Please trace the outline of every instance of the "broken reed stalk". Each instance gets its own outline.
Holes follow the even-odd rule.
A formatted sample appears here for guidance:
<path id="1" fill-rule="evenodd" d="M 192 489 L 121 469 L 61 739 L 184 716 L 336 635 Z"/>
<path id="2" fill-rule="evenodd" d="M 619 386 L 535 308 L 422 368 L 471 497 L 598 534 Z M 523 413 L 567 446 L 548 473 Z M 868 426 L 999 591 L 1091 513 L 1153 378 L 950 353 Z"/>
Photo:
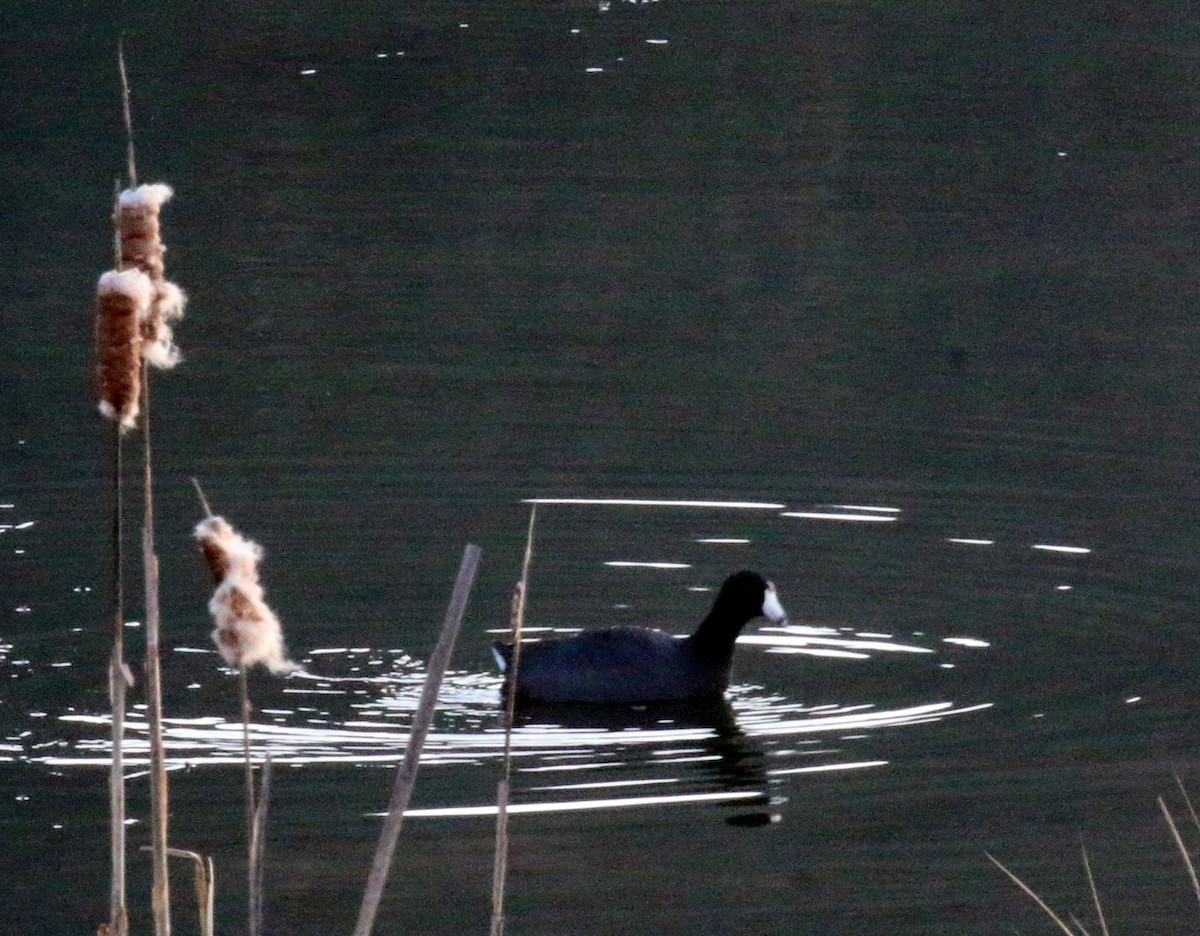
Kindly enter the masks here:
<path id="1" fill-rule="evenodd" d="M 194 864 L 194 878 L 198 912 L 200 936 L 214 936 L 215 873 L 212 858 L 192 851 L 168 847 L 167 852 L 170 857 L 189 859 Z"/>
<path id="2" fill-rule="evenodd" d="M 465 549 L 438 640 L 427 666 L 427 674 L 410 730 L 410 736 L 403 760 L 397 773 L 388 809 L 370 871 L 353 936 L 368 936 L 372 931 L 405 813 L 417 776 L 420 754 L 431 724 L 442 679 L 449 664 L 481 557 L 479 546 L 468 544 Z"/>
<path id="3" fill-rule="evenodd" d="M 512 613 L 513 649 L 510 665 L 511 674 L 505 674 L 510 681 L 505 705 L 505 733 L 502 776 L 497 786 L 497 813 L 490 936 L 502 936 L 505 921 L 504 906 L 507 871 L 508 845 L 507 823 L 511 764 L 511 740 L 515 711 L 516 694 L 515 689 L 520 657 L 521 637 L 528 592 L 528 578 L 532 555 L 532 546 L 537 504 L 533 504 L 531 508 L 520 579 L 514 591 Z"/>

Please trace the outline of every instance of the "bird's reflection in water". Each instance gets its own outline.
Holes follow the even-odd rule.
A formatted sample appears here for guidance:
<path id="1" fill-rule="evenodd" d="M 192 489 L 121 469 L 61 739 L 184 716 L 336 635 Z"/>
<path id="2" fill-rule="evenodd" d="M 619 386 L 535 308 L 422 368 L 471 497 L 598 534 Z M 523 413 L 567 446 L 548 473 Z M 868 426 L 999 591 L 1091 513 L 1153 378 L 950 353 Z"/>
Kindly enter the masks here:
<path id="1" fill-rule="evenodd" d="M 621 767 L 622 773 L 642 777 L 651 772 L 659 781 L 672 783 L 672 788 L 708 792 L 755 793 L 759 795 L 727 800 L 724 805 L 733 812 L 724 820 L 734 826 L 756 827 L 770 824 L 775 818 L 767 788 L 766 751 L 761 741 L 745 733 L 739 726 L 733 709 L 725 698 L 697 700 L 610 704 L 519 702 L 514 715 L 514 731 L 523 735 L 551 734 L 562 731 L 606 734 L 605 743 L 595 745 L 594 753 L 607 752 L 614 760 L 604 764 L 584 755 L 574 755 L 577 768 L 581 771 L 599 766 Z M 529 770 L 571 770 L 571 762 Z M 628 744 L 614 744 L 611 734 L 627 737 Z M 632 780 L 613 783 L 636 783 L 644 781 Z"/>

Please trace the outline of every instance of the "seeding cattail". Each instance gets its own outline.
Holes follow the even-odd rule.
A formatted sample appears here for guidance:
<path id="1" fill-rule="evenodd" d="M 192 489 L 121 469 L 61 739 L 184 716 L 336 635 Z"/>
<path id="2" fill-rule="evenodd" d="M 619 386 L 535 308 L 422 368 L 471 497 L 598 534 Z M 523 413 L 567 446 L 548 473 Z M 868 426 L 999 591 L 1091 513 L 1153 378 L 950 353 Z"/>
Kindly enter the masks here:
<path id="1" fill-rule="evenodd" d="M 134 266 L 143 271 L 156 282 L 164 279 L 164 259 L 165 248 L 161 239 L 159 216 L 161 206 L 173 196 L 173 190 L 167 184 L 157 183 L 123 191 L 119 194 L 116 221 L 120 237 L 121 266 Z"/>
<path id="2" fill-rule="evenodd" d="M 257 566 L 264 553 L 259 545 L 241 536 L 220 516 L 211 516 L 200 522 L 195 529 L 195 536 L 200 544 L 217 587 L 209 603 L 209 609 L 217 626 L 211 636 L 227 665 L 242 669 L 261 663 L 274 673 L 290 673 L 299 667 L 286 656 L 281 624 L 264 599 Z"/>
<path id="3" fill-rule="evenodd" d="M 183 358 L 174 341 L 173 331 L 169 323 L 181 319 L 187 298 L 183 291 L 175 284 L 165 280 L 155 285 L 155 293 L 146 319 L 142 322 L 143 356 L 147 362 L 159 369 L 171 369 Z"/>
<path id="4" fill-rule="evenodd" d="M 146 274 L 136 269 L 107 272 L 101 276 L 97 285 L 96 343 L 97 347 L 97 388 L 100 414 L 119 423 L 123 431 L 135 425 L 139 410 L 140 378 L 142 343 L 140 325 L 147 315 L 153 294 L 153 286 Z"/>
<path id="5" fill-rule="evenodd" d="M 120 192 L 115 221 L 119 234 L 121 265 L 137 268 L 150 277 L 154 290 L 149 312 L 142 324 L 143 354 L 148 363 L 162 369 L 169 369 L 179 362 L 181 355 L 174 341 L 170 322 L 182 318 L 186 297 L 181 289 L 164 278 L 164 255 L 166 249 L 162 242 L 159 218 L 160 207 L 173 196 L 173 190 L 167 185 L 158 183 Z"/>

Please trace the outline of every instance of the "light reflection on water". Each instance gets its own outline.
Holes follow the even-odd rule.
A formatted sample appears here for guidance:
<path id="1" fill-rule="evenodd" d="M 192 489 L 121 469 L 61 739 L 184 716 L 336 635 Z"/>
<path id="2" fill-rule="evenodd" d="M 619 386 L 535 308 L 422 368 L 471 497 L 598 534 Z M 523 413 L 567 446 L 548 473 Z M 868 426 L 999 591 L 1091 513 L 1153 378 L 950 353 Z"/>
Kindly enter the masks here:
<path id="1" fill-rule="evenodd" d="M 784 802 L 798 777 L 811 774 L 886 767 L 877 742 L 884 732 L 933 725 L 955 715 L 976 716 L 994 703 L 984 699 L 914 698 L 885 705 L 863 700 L 811 703 L 741 684 L 719 705 L 563 707 L 524 711 L 513 733 L 514 812 L 540 812 L 708 802 Z M 406 649 L 341 645 L 312 648 L 303 657 L 306 668 L 276 687 L 274 700 L 259 710 L 249 732 L 253 758 L 261 761 L 268 752 L 277 765 L 391 765 L 401 760 L 408 740 L 407 724 L 418 703 L 425 673 Z M 802 655 L 855 666 L 884 657 L 952 670 L 957 665 L 942 655 L 988 651 L 990 642 L 974 635 L 928 629 L 902 638 L 881 629 L 790 623 L 762 626 L 740 636 L 741 654 Z M 451 672 L 444 681 L 435 729 L 428 738 L 421 762 L 444 767 L 497 769 L 505 748 L 498 676 L 485 672 Z M 72 709 L 57 714 L 28 712 L 31 729 L 2 739 L 0 759 L 23 761 L 54 769 L 102 767 L 110 762 L 109 715 Z M 871 524 L 903 522 L 901 507 L 821 503 L 799 511 L 768 501 L 647 500 L 632 498 L 538 498 L 527 501 L 548 507 L 629 507 L 727 516 L 771 511 L 779 518 Z M 202 711 L 166 719 L 165 738 L 169 770 L 203 769 L 240 764 L 242 757 L 242 723 Z M 210 648 L 174 647 L 188 690 L 201 695 L 215 686 L 214 675 L 230 683 Z M 608 559 L 597 556 L 594 566 L 630 576 L 687 573 L 712 565 L 673 559 Z M 129 712 L 126 758 L 132 780 L 144 777 L 149 760 L 144 705 Z M 751 544 L 756 538 L 708 522 L 710 535 L 685 534 L 677 548 Z M 431 805 L 410 811 L 415 817 L 487 816 L 495 807 L 487 802 Z M 1026 548 L 1062 556 L 1086 556 L 1089 547 L 1038 543 Z M 994 538 L 942 537 L 942 548 L 995 544 Z M 576 632 L 573 626 L 539 626 L 535 621 L 526 634 Z M 0 665 L 18 666 L 11 643 L 0 642 Z M 709 582 L 683 582 L 671 580 L 689 592 L 712 590 Z M 31 528 L 33 521 L 7 525 L 2 532 Z M 48 668 L 70 667 L 72 660 L 55 660 Z"/>

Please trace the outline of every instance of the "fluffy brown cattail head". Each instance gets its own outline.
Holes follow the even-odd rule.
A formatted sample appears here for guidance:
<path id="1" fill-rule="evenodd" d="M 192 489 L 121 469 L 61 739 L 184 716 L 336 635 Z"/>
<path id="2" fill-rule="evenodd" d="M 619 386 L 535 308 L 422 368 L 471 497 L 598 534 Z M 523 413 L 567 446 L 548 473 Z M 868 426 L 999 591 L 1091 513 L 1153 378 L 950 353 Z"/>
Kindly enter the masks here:
<path id="1" fill-rule="evenodd" d="M 106 417 L 118 422 L 124 431 L 135 426 L 139 410 L 142 343 L 140 327 L 143 319 L 147 316 L 154 290 L 150 279 L 139 270 L 129 269 L 104 273 L 97 283 L 96 345 L 97 349 L 96 384 L 100 412 Z"/>
<path id="2" fill-rule="evenodd" d="M 122 267 L 135 267 L 151 278 L 154 290 L 149 312 L 142 324 L 143 354 L 147 362 L 160 369 L 172 369 L 181 359 L 181 353 L 175 343 L 170 323 L 182 319 L 186 297 L 181 289 L 164 278 L 164 257 L 166 249 L 162 242 L 159 214 L 162 205 L 172 197 L 173 191 L 169 186 L 159 183 L 122 191 L 118 198 L 115 221 L 117 227 Z"/>
<path id="3" fill-rule="evenodd" d="M 276 674 L 288 674 L 299 668 L 286 654 L 281 623 L 263 599 L 261 586 L 255 583 L 240 582 L 235 576 L 223 581 L 217 588 L 208 606 L 216 624 L 212 637 L 223 659 L 230 666 L 247 668 L 260 663 Z"/>
<path id="4" fill-rule="evenodd" d="M 219 584 L 232 575 L 244 580 L 258 582 L 257 565 L 264 553 L 258 544 L 243 537 L 221 516 L 209 516 L 195 527 L 194 536 L 199 543 L 215 582 Z"/>
<path id="5" fill-rule="evenodd" d="M 156 183 L 122 191 L 118 198 L 116 222 L 119 233 L 121 261 L 121 267 L 133 266 L 141 270 L 156 282 L 163 280 L 165 248 L 161 240 L 159 213 L 162 205 L 172 197 L 173 191 L 168 185 Z"/>
<path id="6" fill-rule="evenodd" d="M 212 637 L 223 659 L 231 666 L 248 668 L 260 662 L 274 673 L 289 673 L 299 668 L 286 655 L 281 624 L 264 600 L 263 590 L 259 580 L 258 565 L 263 553 L 259 545 L 241 536 L 220 516 L 210 516 L 198 524 L 195 533 L 217 586 L 208 607 L 216 625 Z"/>

